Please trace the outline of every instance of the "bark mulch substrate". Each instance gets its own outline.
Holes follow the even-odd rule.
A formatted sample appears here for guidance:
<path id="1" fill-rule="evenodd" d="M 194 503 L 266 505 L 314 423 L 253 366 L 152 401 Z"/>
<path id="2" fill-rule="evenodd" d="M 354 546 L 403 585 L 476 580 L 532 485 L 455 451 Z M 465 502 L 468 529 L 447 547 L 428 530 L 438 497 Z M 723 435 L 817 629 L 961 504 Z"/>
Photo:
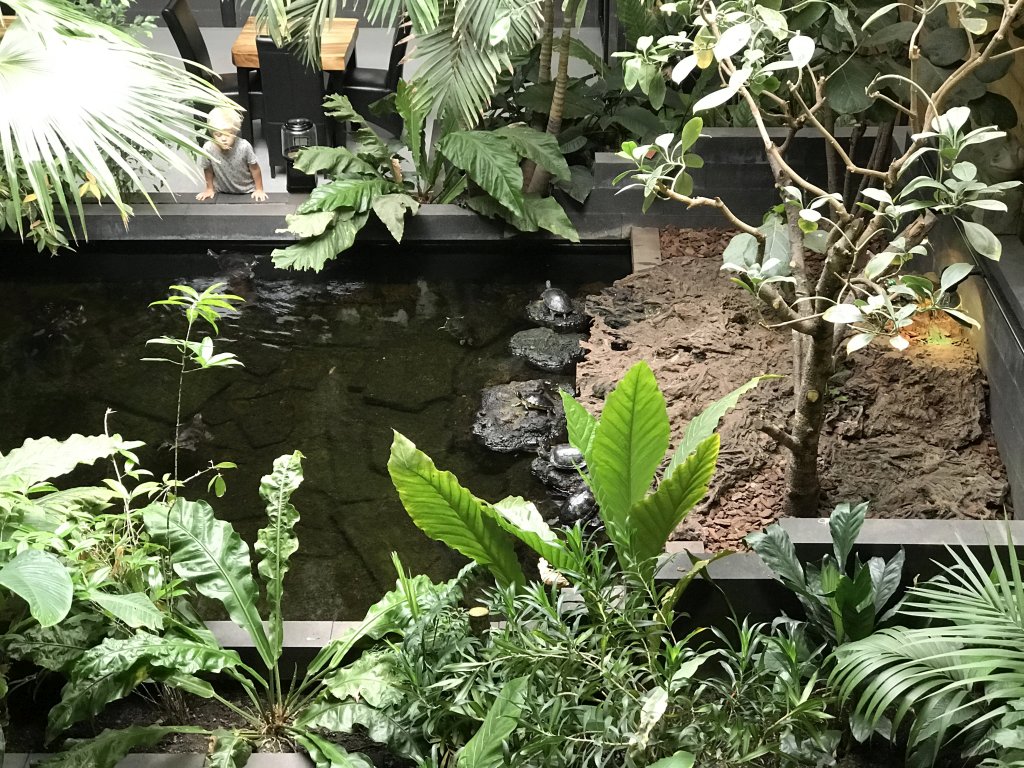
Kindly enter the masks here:
<path id="1" fill-rule="evenodd" d="M 869 516 L 893 518 L 1000 518 L 1007 512 L 1009 484 L 989 426 L 986 381 L 978 366 L 976 354 L 955 323 L 939 318 L 913 327 L 913 345 L 901 354 L 879 340 L 843 363 L 835 376 L 819 455 L 824 495 L 820 512 L 824 517 L 836 502 L 871 500 Z M 726 230 L 665 230 L 661 233 L 662 265 L 624 278 L 588 300 L 588 311 L 595 317 L 585 360 L 577 365 L 577 379 L 583 401 L 597 413 L 603 398 L 632 364 L 643 359 L 651 365 L 667 399 L 675 447 L 687 422 L 704 407 L 754 376 L 768 372 L 788 376 L 793 367 L 789 332 L 765 328 L 755 300 L 720 271 L 721 254 L 733 233 Z M 710 549 L 737 546 L 748 532 L 761 529 L 783 514 L 785 453 L 758 428 L 764 421 L 784 426 L 792 410 L 792 385 L 785 378 L 764 383 L 746 396 L 722 424 L 722 454 L 709 497 L 677 531 L 677 538 L 702 540 Z"/>

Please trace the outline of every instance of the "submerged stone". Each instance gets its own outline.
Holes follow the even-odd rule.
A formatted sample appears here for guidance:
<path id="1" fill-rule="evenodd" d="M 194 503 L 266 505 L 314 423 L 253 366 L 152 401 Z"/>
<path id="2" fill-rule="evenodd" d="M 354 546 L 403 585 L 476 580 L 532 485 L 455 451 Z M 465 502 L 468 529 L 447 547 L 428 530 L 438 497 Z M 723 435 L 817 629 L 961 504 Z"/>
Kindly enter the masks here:
<path id="1" fill-rule="evenodd" d="M 512 354 L 523 358 L 539 369 L 551 372 L 564 372 L 585 356 L 580 344 L 584 337 L 577 333 L 557 333 L 549 328 L 543 327 L 517 332 L 510 341 L 510 349 Z"/>

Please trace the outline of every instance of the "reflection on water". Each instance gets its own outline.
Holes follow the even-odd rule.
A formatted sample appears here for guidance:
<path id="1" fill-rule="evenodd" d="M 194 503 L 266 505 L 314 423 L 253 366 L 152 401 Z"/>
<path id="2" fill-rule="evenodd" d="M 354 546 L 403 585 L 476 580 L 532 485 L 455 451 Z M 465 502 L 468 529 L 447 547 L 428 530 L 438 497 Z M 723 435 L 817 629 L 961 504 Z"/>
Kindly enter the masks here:
<path id="1" fill-rule="evenodd" d="M 542 492 L 529 475 L 528 460 L 487 453 L 468 434 L 482 386 L 538 376 L 506 352 L 509 336 L 527 326 L 522 307 L 543 288 L 543 280 L 498 281 L 409 278 L 397 280 L 281 279 L 281 273 L 251 280 L 247 268 L 230 268 L 220 276 L 247 299 L 241 311 L 222 320 L 220 346 L 242 360 L 246 367 L 198 372 L 186 376 L 183 411 L 188 450 L 182 453 L 183 476 L 214 461 L 233 460 L 240 467 L 228 474 L 228 494 L 212 506 L 251 543 L 266 518 L 258 495 L 259 480 L 278 455 L 299 449 L 305 456 L 305 482 L 293 499 L 300 512 L 300 549 L 286 583 L 288 619 L 354 618 L 395 582 L 389 552 L 396 550 L 410 570 L 442 579 L 456 572 L 460 562 L 442 545 L 429 541 L 411 524 L 400 506 L 385 469 L 393 428 L 404 433 L 481 496 L 493 500 L 511 493 L 540 497 Z M 147 309 L 148 302 L 162 298 L 173 281 L 204 289 L 218 277 L 101 282 L 23 281 L 3 284 L 7 305 L 0 319 L 0 417 L 3 452 L 30 437 L 102 432 L 104 410 L 114 408 L 110 427 L 125 436 L 146 441 L 142 462 L 158 475 L 169 470 L 178 371 L 172 365 L 139 361 L 154 352 L 144 344 L 151 337 L 182 334 L 182 319 L 168 308 Z M 194 487 L 192 496 L 206 496 L 204 488 Z"/>

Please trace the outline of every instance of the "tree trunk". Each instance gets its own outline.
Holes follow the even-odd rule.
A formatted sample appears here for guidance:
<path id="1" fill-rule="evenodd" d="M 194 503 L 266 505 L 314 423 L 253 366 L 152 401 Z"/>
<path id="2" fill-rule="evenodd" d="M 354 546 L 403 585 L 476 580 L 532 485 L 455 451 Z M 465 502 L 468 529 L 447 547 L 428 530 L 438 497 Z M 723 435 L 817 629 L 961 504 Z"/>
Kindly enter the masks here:
<path id="1" fill-rule="evenodd" d="M 825 398 L 828 381 L 833 371 L 833 337 L 831 324 L 819 319 L 815 323 L 814 334 L 793 339 L 797 350 L 803 349 L 802 361 L 798 369 L 799 377 L 794 379 L 795 393 L 795 409 L 789 432 L 793 442 L 789 447 L 791 455 L 787 472 L 788 514 L 798 517 L 818 517 L 820 486 L 817 463 L 820 435 L 823 424 Z"/>
<path id="2" fill-rule="evenodd" d="M 538 83 L 550 82 L 554 24 L 554 0 L 543 0 L 543 22 L 539 60 Z M 524 160 L 523 165 L 524 190 L 528 190 L 537 168 L 536 164 L 529 160 Z M 543 130 L 544 126 L 536 115 L 533 121 L 533 126 L 538 130 Z"/>
<path id="3" fill-rule="evenodd" d="M 568 67 L 570 52 L 572 25 L 580 0 L 575 0 L 565 9 L 563 21 L 564 27 L 559 42 L 558 52 L 559 56 L 558 67 L 549 114 L 546 132 L 557 137 L 560 131 L 563 114 L 565 95 L 568 83 Z M 528 186 L 527 193 L 540 193 L 546 192 L 550 179 L 550 173 L 542 167 L 537 167 Z"/>

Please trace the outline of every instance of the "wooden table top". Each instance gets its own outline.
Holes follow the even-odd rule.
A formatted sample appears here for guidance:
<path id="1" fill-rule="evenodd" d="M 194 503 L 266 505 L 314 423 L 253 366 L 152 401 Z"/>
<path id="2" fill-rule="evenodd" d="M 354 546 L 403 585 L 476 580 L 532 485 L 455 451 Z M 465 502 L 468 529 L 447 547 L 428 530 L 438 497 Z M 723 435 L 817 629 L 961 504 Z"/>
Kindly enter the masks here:
<path id="1" fill-rule="evenodd" d="M 327 19 L 324 26 L 321 43 L 321 66 L 324 71 L 343 71 L 357 36 L 357 19 L 347 18 Z M 254 69 L 260 68 L 256 44 L 257 31 L 255 17 L 248 17 L 231 49 L 232 61 L 236 67 Z"/>

